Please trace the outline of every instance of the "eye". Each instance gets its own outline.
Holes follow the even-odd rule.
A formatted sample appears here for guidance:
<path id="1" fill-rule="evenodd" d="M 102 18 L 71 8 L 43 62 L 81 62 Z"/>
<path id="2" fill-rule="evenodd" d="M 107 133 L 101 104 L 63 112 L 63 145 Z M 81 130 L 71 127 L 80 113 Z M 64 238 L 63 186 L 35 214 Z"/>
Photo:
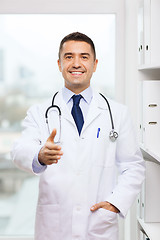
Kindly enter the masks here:
<path id="1" fill-rule="evenodd" d="M 69 55 L 64 58 L 69 60 L 73 58 L 71 57 L 73 56 Z"/>
<path id="2" fill-rule="evenodd" d="M 87 60 L 88 58 L 88 56 L 83 55 L 82 58 L 83 60 Z"/>

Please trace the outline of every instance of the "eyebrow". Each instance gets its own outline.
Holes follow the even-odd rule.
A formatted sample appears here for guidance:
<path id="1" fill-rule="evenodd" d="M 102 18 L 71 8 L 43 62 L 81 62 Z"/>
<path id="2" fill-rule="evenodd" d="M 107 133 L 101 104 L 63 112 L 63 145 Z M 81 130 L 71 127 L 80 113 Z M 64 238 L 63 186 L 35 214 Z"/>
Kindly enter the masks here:
<path id="1" fill-rule="evenodd" d="M 74 55 L 74 53 L 70 52 L 68 52 L 64 54 L 64 57 L 68 55 Z M 88 53 L 80 53 L 80 55 L 83 55 L 81 56 L 86 55 L 90 56 L 90 54 Z"/>
<path id="2" fill-rule="evenodd" d="M 90 56 L 90 54 L 88 53 L 81 53 L 81 55 L 86 55 Z"/>

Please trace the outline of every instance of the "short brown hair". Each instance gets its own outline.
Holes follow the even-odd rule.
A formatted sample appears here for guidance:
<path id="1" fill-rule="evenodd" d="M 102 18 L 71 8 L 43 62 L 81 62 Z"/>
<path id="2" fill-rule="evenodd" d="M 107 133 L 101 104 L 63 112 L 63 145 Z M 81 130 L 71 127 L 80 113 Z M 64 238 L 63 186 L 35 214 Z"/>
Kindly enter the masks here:
<path id="1" fill-rule="evenodd" d="M 92 40 L 86 35 L 82 33 L 78 32 L 74 32 L 68 35 L 63 38 L 60 44 L 59 51 L 59 60 L 60 58 L 60 54 L 64 43 L 68 41 L 83 41 L 88 43 L 89 44 L 90 44 L 92 50 L 94 55 L 94 60 L 96 59 L 96 55 L 95 46 Z"/>

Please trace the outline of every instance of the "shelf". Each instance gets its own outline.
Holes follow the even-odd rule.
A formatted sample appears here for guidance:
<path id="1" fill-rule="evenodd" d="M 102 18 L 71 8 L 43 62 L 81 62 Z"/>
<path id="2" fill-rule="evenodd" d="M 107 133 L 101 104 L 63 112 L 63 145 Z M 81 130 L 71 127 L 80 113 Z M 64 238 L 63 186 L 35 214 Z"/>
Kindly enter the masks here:
<path id="1" fill-rule="evenodd" d="M 140 225 L 147 235 L 151 240 L 155 240 L 159 239 L 160 233 L 160 223 L 144 223 L 144 221 L 142 219 L 138 218 L 138 221 Z"/>
<path id="2" fill-rule="evenodd" d="M 160 65 L 140 65 L 142 66 L 138 66 L 138 70 L 149 70 L 156 69 L 160 69 Z"/>
<path id="3" fill-rule="evenodd" d="M 160 156 L 157 155 L 148 149 L 143 146 L 143 144 L 141 144 L 140 147 L 142 151 L 143 157 L 149 160 L 157 163 L 157 161 L 160 165 Z"/>

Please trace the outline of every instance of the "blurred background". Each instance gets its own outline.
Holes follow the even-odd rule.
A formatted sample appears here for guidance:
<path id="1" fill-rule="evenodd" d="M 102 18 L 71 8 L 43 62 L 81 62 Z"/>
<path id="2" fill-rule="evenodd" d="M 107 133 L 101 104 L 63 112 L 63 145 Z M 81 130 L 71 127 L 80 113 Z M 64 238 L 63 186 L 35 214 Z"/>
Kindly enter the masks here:
<path id="1" fill-rule="evenodd" d="M 59 43 L 64 36 L 75 31 L 79 31 L 84 33 L 91 37 L 95 44 L 99 62 L 97 70 L 92 79 L 92 85 L 99 91 L 109 97 L 114 98 L 115 94 L 115 28 L 116 18 L 114 14 L 18 14 L 1 14 L 0 17 L 0 235 L 9 236 L 19 235 L 28 236 L 32 236 L 34 231 L 34 221 L 38 192 L 38 178 L 17 169 L 11 161 L 10 152 L 13 142 L 19 137 L 21 130 L 21 124 L 26 114 L 27 109 L 33 104 L 42 102 L 51 96 L 63 86 L 63 78 L 59 72 L 57 64 Z"/>

